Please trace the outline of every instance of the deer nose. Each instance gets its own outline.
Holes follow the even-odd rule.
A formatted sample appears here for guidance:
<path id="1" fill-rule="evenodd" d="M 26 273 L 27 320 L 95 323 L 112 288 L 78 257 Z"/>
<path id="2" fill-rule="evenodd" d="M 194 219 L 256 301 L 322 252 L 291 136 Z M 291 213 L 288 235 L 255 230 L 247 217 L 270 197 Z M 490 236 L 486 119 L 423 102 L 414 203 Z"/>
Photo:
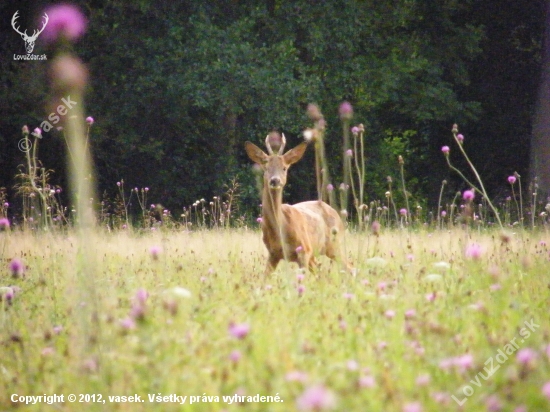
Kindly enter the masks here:
<path id="1" fill-rule="evenodd" d="M 278 177 L 272 177 L 269 182 L 270 187 L 275 188 L 276 188 L 280 187 L 281 183 L 281 179 Z"/>

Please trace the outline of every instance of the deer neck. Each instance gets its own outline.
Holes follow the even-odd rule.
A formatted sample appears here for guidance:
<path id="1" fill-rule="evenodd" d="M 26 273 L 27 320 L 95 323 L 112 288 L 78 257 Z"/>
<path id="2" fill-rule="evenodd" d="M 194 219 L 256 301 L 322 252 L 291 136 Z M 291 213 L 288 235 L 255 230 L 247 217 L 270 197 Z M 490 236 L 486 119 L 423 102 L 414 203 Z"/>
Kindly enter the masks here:
<path id="1" fill-rule="evenodd" d="M 269 189 L 268 185 L 264 183 L 264 187 L 262 197 L 262 216 L 266 225 L 271 229 L 273 229 L 275 233 L 279 233 L 279 225 L 283 223 L 282 202 L 282 189 L 277 190 Z"/>

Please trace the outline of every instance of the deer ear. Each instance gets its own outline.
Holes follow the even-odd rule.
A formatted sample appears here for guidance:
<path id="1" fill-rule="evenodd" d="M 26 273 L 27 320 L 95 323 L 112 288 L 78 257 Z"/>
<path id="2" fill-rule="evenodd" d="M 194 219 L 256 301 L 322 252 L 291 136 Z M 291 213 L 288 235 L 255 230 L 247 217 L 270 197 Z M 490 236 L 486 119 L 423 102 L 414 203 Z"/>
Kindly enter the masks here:
<path id="1" fill-rule="evenodd" d="M 250 142 L 248 140 L 245 144 L 245 149 L 250 159 L 256 163 L 262 165 L 268 162 L 268 155 L 264 152 L 257 146 Z"/>
<path id="2" fill-rule="evenodd" d="M 303 156 L 308 146 L 307 142 L 302 142 L 301 144 L 295 147 L 286 153 L 284 155 L 284 161 L 289 165 L 291 165 L 299 161 Z"/>

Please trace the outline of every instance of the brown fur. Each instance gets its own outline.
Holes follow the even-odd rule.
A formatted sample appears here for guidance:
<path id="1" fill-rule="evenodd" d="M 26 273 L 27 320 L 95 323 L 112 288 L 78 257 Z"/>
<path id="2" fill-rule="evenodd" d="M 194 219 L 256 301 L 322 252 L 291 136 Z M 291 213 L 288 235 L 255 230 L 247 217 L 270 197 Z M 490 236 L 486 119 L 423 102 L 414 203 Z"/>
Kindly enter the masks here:
<path id="1" fill-rule="evenodd" d="M 263 240 L 269 254 L 265 274 L 270 274 L 283 258 L 296 263 L 301 267 L 307 267 L 311 270 L 316 269 L 315 255 L 325 255 L 346 265 L 347 269 L 352 270 L 345 262 L 344 256 L 340 248 L 340 239 L 344 232 L 344 226 L 337 211 L 325 202 L 319 201 L 308 201 L 292 205 L 282 204 L 282 190 L 286 182 L 288 168 L 301 159 L 307 147 L 306 143 L 301 144 L 283 155 L 275 154 L 269 156 L 254 144 L 247 142 L 245 148 L 251 160 L 261 165 L 264 172 L 264 180 L 262 198 L 262 224 Z M 279 179 L 277 188 L 270 186 L 271 179 Z M 300 246 L 302 251 L 296 252 Z"/>

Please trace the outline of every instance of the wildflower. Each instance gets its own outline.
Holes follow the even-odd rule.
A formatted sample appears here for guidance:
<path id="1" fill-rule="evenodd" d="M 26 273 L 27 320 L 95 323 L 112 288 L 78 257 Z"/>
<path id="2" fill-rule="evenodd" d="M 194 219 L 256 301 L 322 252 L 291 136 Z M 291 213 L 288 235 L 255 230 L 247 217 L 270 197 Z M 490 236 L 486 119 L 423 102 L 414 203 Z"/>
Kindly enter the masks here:
<path id="1" fill-rule="evenodd" d="M 462 144 L 464 140 L 464 136 L 462 134 L 458 134 L 456 137 L 459 142 L 460 143 Z"/>
<path id="2" fill-rule="evenodd" d="M 90 116 L 86 118 L 86 121 L 89 126 L 93 125 L 94 121 L 94 118 Z"/>
<path id="3" fill-rule="evenodd" d="M 353 158 L 353 151 L 351 149 L 347 149 L 345 153 L 347 157 L 351 158 L 352 156 Z"/>
<path id="4" fill-rule="evenodd" d="M 238 363 L 240 360 L 242 356 L 241 352 L 239 350 L 235 350 L 230 353 L 229 358 L 233 363 Z"/>
<path id="5" fill-rule="evenodd" d="M 149 295 L 149 294 L 145 289 L 141 288 L 136 292 L 135 299 L 138 303 L 144 305 Z"/>
<path id="6" fill-rule="evenodd" d="M 250 330 L 250 326 L 248 324 L 244 323 L 240 324 L 236 324 L 233 322 L 231 322 L 228 329 L 231 336 L 238 339 L 244 339 L 248 334 Z"/>
<path id="7" fill-rule="evenodd" d="M 359 365 L 356 360 L 349 360 L 347 363 L 347 369 L 350 371 L 355 371 L 359 369 Z"/>
<path id="8" fill-rule="evenodd" d="M 441 217 L 444 217 L 442 218 L 446 217 L 447 213 L 444 209 L 442 212 L 441 210 Z"/>
<path id="9" fill-rule="evenodd" d="M 488 412 L 497 412 L 501 411 L 503 407 L 501 402 L 499 398 L 495 395 L 491 395 L 486 399 L 485 404 Z"/>
<path id="10" fill-rule="evenodd" d="M 8 219 L 6 218 L 0 218 L 0 232 L 5 231 L 7 231 L 10 227 L 10 223 Z"/>
<path id="11" fill-rule="evenodd" d="M 298 246 L 295 251 L 297 252 L 295 253 L 299 253 L 303 252 L 303 248 L 302 246 Z"/>
<path id="12" fill-rule="evenodd" d="M 480 259 L 482 254 L 482 249 L 480 245 L 476 243 L 473 243 L 468 245 L 465 251 L 465 255 L 466 257 L 471 259 L 476 260 Z"/>
<path id="13" fill-rule="evenodd" d="M 454 363 L 459 369 L 463 371 L 469 369 L 473 368 L 473 356 L 470 354 L 466 354 L 455 358 Z"/>
<path id="14" fill-rule="evenodd" d="M 389 319 L 393 319 L 395 316 L 395 311 L 393 310 L 387 310 L 385 313 L 385 317 Z"/>
<path id="15" fill-rule="evenodd" d="M 156 260 L 158 259 L 160 254 L 161 254 L 162 250 L 162 248 L 158 246 L 154 246 L 150 248 L 150 253 L 153 259 Z"/>
<path id="16" fill-rule="evenodd" d="M 463 199 L 468 202 L 473 200 L 475 196 L 475 194 L 473 190 L 465 190 L 463 194 Z"/>
<path id="17" fill-rule="evenodd" d="M 134 320 L 132 317 L 128 317 L 120 321 L 120 326 L 124 329 L 130 330 L 131 329 L 135 329 L 136 325 Z"/>
<path id="18" fill-rule="evenodd" d="M 302 273 L 298 273 L 296 276 L 298 282 L 302 282 L 305 277 L 306 276 Z"/>
<path id="19" fill-rule="evenodd" d="M 401 210 L 400 208 L 400 215 L 405 216 L 406 216 L 408 212 L 406 208 L 402 208 Z"/>
<path id="20" fill-rule="evenodd" d="M 352 134 L 356 135 L 359 134 L 360 130 L 359 127 L 355 126 L 351 128 L 351 130 Z"/>
<path id="21" fill-rule="evenodd" d="M 3 204 L 4 208 L 8 208 L 9 207 L 9 203 L 7 202 L 6 202 Z"/>
<path id="22" fill-rule="evenodd" d="M 537 352 L 530 348 L 524 348 L 520 350 L 519 350 L 516 355 L 516 361 L 520 364 L 526 366 L 533 366 L 533 365 L 536 360 L 538 356 Z"/>
<path id="23" fill-rule="evenodd" d="M 416 380 L 417 387 L 418 386 L 425 386 L 429 384 L 430 380 L 430 375 L 428 374 L 422 374 L 424 375 L 419 375 Z"/>
<path id="24" fill-rule="evenodd" d="M 310 119 L 315 122 L 320 120 L 323 119 L 323 115 L 320 110 L 318 106 L 316 104 L 310 103 L 307 107 L 307 114 Z"/>
<path id="25" fill-rule="evenodd" d="M 342 298 L 348 299 L 352 299 L 354 298 L 354 294 L 347 292 L 342 295 L 344 297 Z"/>
<path id="26" fill-rule="evenodd" d="M 299 296 L 303 295 L 303 294 L 305 291 L 305 286 L 301 284 L 297 287 L 297 291 L 299 295 Z"/>
<path id="27" fill-rule="evenodd" d="M 415 309 L 410 309 L 405 312 L 405 318 L 413 318 L 416 316 L 416 312 Z"/>
<path id="28" fill-rule="evenodd" d="M 550 400 L 550 380 L 543 385 L 542 390 L 543 395 L 549 400 Z"/>
<path id="29" fill-rule="evenodd" d="M 372 235 L 378 236 L 380 231 L 381 225 L 378 221 L 374 221 L 371 226 L 371 232 L 374 234 Z"/>
<path id="30" fill-rule="evenodd" d="M 42 138 L 42 130 L 38 127 L 34 129 L 33 134 L 35 137 Z"/>
<path id="31" fill-rule="evenodd" d="M 68 55 L 61 55 L 54 59 L 50 66 L 50 75 L 54 83 L 54 89 L 58 90 L 62 92 L 73 90 L 83 90 L 87 83 L 88 77 L 88 71 L 86 67 L 78 58 Z"/>
<path id="32" fill-rule="evenodd" d="M 256 220 L 257 222 L 261 224 L 263 222 L 263 218 L 262 217 L 258 217 Z"/>
<path id="33" fill-rule="evenodd" d="M 308 380 L 308 376 L 305 372 L 297 371 L 291 371 L 286 374 L 285 379 L 287 381 L 295 381 L 304 383 Z"/>
<path id="34" fill-rule="evenodd" d="M 329 183 L 326 188 L 328 192 L 332 192 L 334 190 L 334 186 L 333 185 Z"/>
<path id="35" fill-rule="evenodd" d="M 67 4 L 62 4 L 49 7 L 46 12 L 49 17 L 49 21 L 43 32 L 43 36 L 47 42 L 51 42 L 56 41 L 61 35 L 71 41 L 77 40 L 85 31 L 86 27 L 86 19 L 76 6 Z"/>
<path id="36" fill-rule="evenodd" d="M 54 334 L 59 335 L 63 329 L 63 327 L 58 325 L 59 326 L 54 326 L 52 330 L 53 330 Z"/>
<path id="37" fill-rule="evenodd" d="M 445 156 L 449 155 L 450 151 L 450 148 L 448 146 L 443 146 L 441 149 L 441 150 Z"/>
<path id="38" fill-rule="evenodd" d="M 29 132 L 29 129 L 27 125 L 24 125 L 22 128 L 22 133 L 24 136 L 28 136 Z"/>
<path id="39" fill-rule="evenodd" d="M 308 388 L 300 395 L 296 401 L 298 410 L 303 411 L 314 411 L 316 412 L 326 410 L 334 409 L 336 405 L 336 399 L 334 393 L 322 385 L 316 385 Z"/>
<path id="40" fill-rule="evenodd" d="M 405 412 L 422 412 L 423 409 L 422 408 L 421 404 L 418 402 L 414 402 L 412 403 L 408 403 L 404 405 L 402 411 Z"/>
<path id="41" fill-rule="evenodd" d="M 13 259 L 12 259 L 9 265 L 10 271 L 12 275 L 13 278 L 17 278 L 23 275 L 24 273 L 25 268 L 23 263 L 20 259 L 16 258 L 15 258 Z"/>
<path id="42" fill-rule="evenodd" d="M 371 388 L 375 386 L 375 381 L 374 377 L 370 375 L 366 375 L 359 378 L 359 386 L 362 388 Z"/>
<path id="43" fill-rule="evenodd" d="M 508 180 L 508 181 L 512 186 L 516 181 L 516 177 L 514 175 L 510 175 L 512 176 L 509 176 L 507 180 Z"/>
<path id="44" fill-rule="evenodd" d="M 339 115 L 341 120 L 350 120 L 353 116 L 353 108 L 352 106 L 349 102 L 345 101 L 340 105 L 339 110 Z"/>
<path id="45" fill-rule="evenodd" d="M 310 142 L 314 140 L 315 136 L 314 130 L 312 129 L 307 129 L 303 131 L 303 137 L 306 142 Z"/>

